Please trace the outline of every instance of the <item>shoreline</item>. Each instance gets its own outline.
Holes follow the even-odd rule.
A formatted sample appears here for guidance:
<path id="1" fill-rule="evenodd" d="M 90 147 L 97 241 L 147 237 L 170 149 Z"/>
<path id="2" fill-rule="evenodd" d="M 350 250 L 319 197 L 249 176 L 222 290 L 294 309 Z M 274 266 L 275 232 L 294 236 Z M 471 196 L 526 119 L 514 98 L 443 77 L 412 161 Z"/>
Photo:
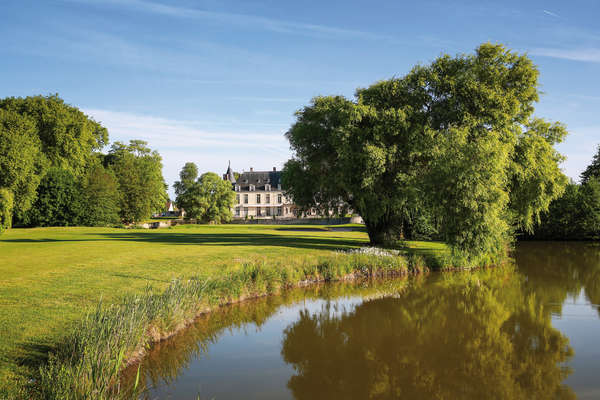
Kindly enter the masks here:
<path id="1" fill-rule="evenodd" d="M 333 252 L 329 255 L 316 258 L 310 265 L 284 265 L 253 261 L 244 264 L 236 270 L 226 270 L 216 278 L 193 278 L 185 281 L 175 280 L 162 292 L 154 292 L 150 287 L 144 294 L 125 297 L 121 303 L 105 306 L 101 303 L 59 343 L 55 352 L 49 355 L 48 363 L 40 367 L 40 378 L 31 388 L 31 398 L 61 399 L 67 396 L 71 398 L 96 398 L 111 399 L 135 397 L 135 393 L 124 393 L 120 385 L 123 371 L 140 363 L 154 344 L 167 340 L 187 328 L 203 315 L 218 311 L 221 307 L 280 293 L 284 290 L 336 281 L 355 281 L 360 279 L 387 278 L 427 274 L 431 272 L 468 271 L 486 266 L 450 267 L 447 259 L 427 258 L 410 252 L 404 253 L 371 248 L 364 248 L 359 250 L 347 252 Z"/>

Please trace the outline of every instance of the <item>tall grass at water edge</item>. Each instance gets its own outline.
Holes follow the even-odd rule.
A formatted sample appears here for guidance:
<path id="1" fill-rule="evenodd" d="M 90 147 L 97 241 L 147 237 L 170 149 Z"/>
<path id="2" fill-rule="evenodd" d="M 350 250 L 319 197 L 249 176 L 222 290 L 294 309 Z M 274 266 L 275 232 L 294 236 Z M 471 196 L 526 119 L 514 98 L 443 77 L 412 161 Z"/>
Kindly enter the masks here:
<path id="1" fill-rule="evenodd" d="M 136 387 L 126 390 L 121 388 L 119 375 L 124 367 L 140 359 L 151 344 L 171 336 L 192 322 L 199 315 L 222 305 L 273 293 L 285 288 L 317 282 L 368 277 L 396 276 L 427 271 L 427 262 L 435 263 L 436 269 L 451 261 L 445 258 L 433 259 L 413 254 L 405 255 L 398 252 L 375 249 L 363 249 L 346 252 L 335 252 L 327 256 L 323 256 L 308 264 L 303 260 L 290 259 L 286 265 L 272 265 L 263 260 L 251 260 L 243 263 L 236 269 L 230 269 L 218 278 L 196 278 L 184 281 L 174 280 L 165 291 L 159 293 L 149 286 L 143 294 L 126 297 L 120 305 L 106 305 L 101 303 L 80 322 L 58 346 L 45 365 L 41 367 L 39 376 L 32 384 L 32 396 L 46 399 L 115 399 L 136 397 Z"/>

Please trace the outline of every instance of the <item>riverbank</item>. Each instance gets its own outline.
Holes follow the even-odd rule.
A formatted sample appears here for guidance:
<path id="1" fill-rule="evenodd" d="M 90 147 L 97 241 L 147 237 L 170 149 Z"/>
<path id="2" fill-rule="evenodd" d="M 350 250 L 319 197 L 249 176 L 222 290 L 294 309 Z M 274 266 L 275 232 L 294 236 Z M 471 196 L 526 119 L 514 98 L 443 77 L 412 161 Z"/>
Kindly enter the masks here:
<path id="1" fill-rule="evenodd" d="M 185 226 L 159 231 L 88 228 L 44 228 L 11 231 L 0 238 L 0 263 L 5 280 L 0 284 L 0 297 L 3 306 L 2 320 L 0 381 L 4 396 L 18 397 L 20 390 L 30 377 L 38 384 L 37 369 L 49 352 L 59 355 L 46 371 L 46 379 L 55 383 L 88 373 L 96 374 L 120 370 L 126 358 L 135 359 L 146 344 L 170 335 L 182 327 L 200 312 L 230 302 L 271 293 L 285 287 L 321 280 L 348 278 L 352 275 L 397 274 L 423 270 L 431 262 L 438 268 L 446 262 L 447 251 L 442 243 L 410 242 L 402 255 L 383 262 L 373 255 L 335 253 L 367 245 L 366 233 L 358 231 L 298 231 L 272 226 L 225 226 Z M 64 349 L 79 350 L 100 345 L 92 339 L 104 335 L 111 349 L 120 348 L 118 352 L 101 353 L 106 361 L 101 370 L 86 371 L 86 360 L 69 359 L 67 368 L 60 358 Z M 100 306 L 85 320 L 86 311 L 94 308 L 101 300 L 103 305 L 120 304 L 116 306 Z M 103 328 L 110 325 L 119 328 L 111 333 Z M 64 332 L 77 332 L 80 336 L 70 336 Z M 129 328 L 121 330 L 123 323 L 130 323 Z M 107 382 L 106 375 L 96 382 Z"/>

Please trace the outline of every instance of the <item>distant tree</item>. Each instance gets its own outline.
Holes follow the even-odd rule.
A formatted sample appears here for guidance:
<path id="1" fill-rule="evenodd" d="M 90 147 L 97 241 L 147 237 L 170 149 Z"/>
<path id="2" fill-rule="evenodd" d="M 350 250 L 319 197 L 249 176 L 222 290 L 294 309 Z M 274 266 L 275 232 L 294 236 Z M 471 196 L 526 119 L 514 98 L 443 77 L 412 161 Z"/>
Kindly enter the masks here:
<path id="1" fill-rule="evenodd" d="M 158 152 L 154 151 L 147 147 L 147 143 L 139 140 L 131 140 L 128 145 L 121 142 L 114 142 L 105 162 L 114 173 L 118 183 L 120 198 L 119 204 L 121 220 L 126 223 L 138 222 L 148 218 L 155 212 L 163 208 L 167 198 L 166 186 L 162 173 L 162 159 Z"/>
<path id="2" fill-rule="evenodd" d="M 175 191 L 176 199 L 175 204 L 176 202 L 177 207 L 186 209 L 183 205 L 186 201 L 186 195 L 195 184 L 198 177 L 198 169 L 196 165 L 191 162 L 187 162 L 184 166 L 180 172 L 180 181 L 176 181 L 173 186 Z"/>
<path id="3" fill-rule="evenodd" d="M 81 186 L 83 209 L 81 215 L 81 224 L 89 226 L 105 226 L 115 224 L 120 221 L 119 211 L 120 211 L 119 205 L 120 195 L 117 180 L 112 171 L 106 169 L 100 164 L 95 164 L 89 168 L 84 178 Z"/>
<path id="4" fill-rule="evenodd" d="M 12 215 L 14 203 L 14 197 L 12 193 L 9 189 L 5 188 L 0 188 L 0 235 L 5 230 L 10 228 L 12 224 Z"/>
<path id="5" fill-rule="evenodd" d="M 532 117 L 538 95 L 537 84 L 538 71 L 527 56 L 515 54 L 500 45 L 482 44 L 473 55 L 443 56 L 427 66 L 417 66 L 406 76 L 376 83 L 368 88 L 357 90 L 355 102 L 341 97 L 318 97 L 297 113 L 297 120 L 286 134 L 295 156 L 284 167 L 283 181 L 287 191 L 301 207 L 331 209 L 343 202 L 362 215 L 372 244 L 384 244 L 402 237 L 410 239 L 414 232 L 414 220 L 436 221 L 443 239 L 457 251 L 471 257 L 502 253 L 514 227 L 531 228 L 535 221 L 563 191 L 566 180 L 557 165 L 562 158 L 552 146 L 564 138 L 567 130 L 560 124 L 551 124 Z"/>
<path id="6" fill-rule="evenodd" d="M 594 239 L 598 239 L 600 236 L 600 177 L 590 176 L 586 181 L 586 183 L 581 185 L 580 192 L 581 201 L 580 204 L 580 212 L 583 217 L 581 220 L 581 230 L 584 234 L 585 238 Z"/>
<path id="7" fill-rule="evenodd" d="M 23 98 L 8 97 L 10 98 L 0 99 L 0 109 L 13 112 L 26 117 L 34 124 L 34 131 L 37 135 L 41 144 L 41 149 L 52 166 L 69 171 L 77 178 L 83 175 L 85 168 L 93 154 L 93 150 L 99 150 L 108 143 L 108 134 L 106 129 L 75 107 L 69 105 L 56 95 L 48 96 L 35 96 Z"/>
<path id="8" fill-rule="evenodd" d="M 185 209 L 188 217 L 192 218 L 196 218 L 205 223 L 212 222 L 217 223 L 221 223 L 230 221 L 232 217 L 231 208 L 234 204 L 235 194 L 232 190 L 231 183 L 220 178 L 217 174 L 210 172 L 201 175 L 199 179 L 195 180 L 197 176 L 197 167 L 192 163 L 187 163 L 180 173 L 180 180 L 174 184 L 177 195 L 176 203 L 178 207 Z"/>
<path id="9" fill-rule="evenodd" d="M 596 152 L 590 165 L 588 165 L 586 169 L 581 173 L 581 183 L 584 184 L 592 178 L 600 178 L 600 146 L 598 146 Z"/>
<path id="10" fill-rule="evenodd" d="M 37 189 L 37 197 L 31 209 L 26 213 L 23 219 L 24 223 L 30 226 L 71 226 L 80 224 L 80 217 L 82 209 L 82 200 L 79 186 L 74 176 L 70 171 L 61 169 L 56 167 L 52 167 L 47 172 Z"/>
<path id="11" fill-rule="evenodd" d="M 22 216 L 24 212 L 28 211 L 36 197 L 36 190 L 39 184 L 44 167 L 46 165 L 45 158 L 41 151 L 41 143 L 35 129 L 35 124 L 27 118 L 11 111 L 0 109 L 0 187 L 8 189 L 14 197 L 14 213 L 18 218 Z"/>

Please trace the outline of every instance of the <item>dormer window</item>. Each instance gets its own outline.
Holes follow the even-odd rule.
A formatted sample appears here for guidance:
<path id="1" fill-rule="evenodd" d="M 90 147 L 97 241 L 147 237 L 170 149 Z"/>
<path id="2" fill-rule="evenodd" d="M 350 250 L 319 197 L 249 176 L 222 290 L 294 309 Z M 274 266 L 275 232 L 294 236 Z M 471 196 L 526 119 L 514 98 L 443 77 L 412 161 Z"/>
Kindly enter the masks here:
<path id="1" fill-rule="evenodd" d="M 237 185 L 236 183 L 235 187 L 235 191 L 240 191 L 240 185 Z"/>
<path id="2" fill-rule="evenodd" d="M 277 186 L 278 190 L 281 190 L 281 184 L 278 184 Z"/>
<path id="3" fill-rule="evenodd" d="M 248 179 L 244 179 L 244 183 L 248 183 Z"/>
<path id="4" fill-rule="evenodd" d="M 268 191 L 272 190 L 271 189 L 271 185 L 270 184 L 266 184 L 265 186 L 265 190 Z"/>
<path id="5" fill-rule="evenodd" d="M 255 185 L 249 185 L 249 191 L 255 191 Z"/>

